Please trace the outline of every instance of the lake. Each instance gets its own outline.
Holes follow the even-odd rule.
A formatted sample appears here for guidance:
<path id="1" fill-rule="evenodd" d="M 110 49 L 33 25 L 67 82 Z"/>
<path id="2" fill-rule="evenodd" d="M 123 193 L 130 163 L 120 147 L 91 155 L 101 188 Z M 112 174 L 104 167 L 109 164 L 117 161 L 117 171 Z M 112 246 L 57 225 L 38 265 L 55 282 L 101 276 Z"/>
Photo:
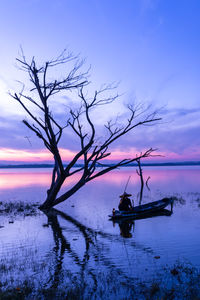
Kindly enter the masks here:
<path id="1" fill-rule="evenodd" d="M 41 212 L 37 214 L 16 215 L 12 214 L 0 216 L 0 267 L 3 272 L 0 281 L 2 285 L 19 286 L 28 279 L 29 283 L 41 289 L 47 287 L 60 288 L 85 284 L 84 298 L 103 298 L 102 291 L 112 298 L 116 294 L 123 299 L 124 293 L 128 293 L 126 282 L 140 283 L 155 280 L 159 277 L 165 276 L 166 269 L 179 264 L 195 266 L 198 270 L 200 267 L 200 166 L 190 167 L 143 167 L 144 179 L 150 178 L 148 182 L 150 190 L 144 187 L 143 204 L 166 197 L 174 196 L 178 199 L 174 203 L 173 214 L 156 216 L 151 218 L 136 220 L 127 224 L 120 224 L 109 221 L 108 216 L 119 204 L 119 195 L 123 193 L 127 180 L 131 176 L 127 191 L 133 195 L 135 206 L 139 202 L 140 180 L 134 168 L 123 168 L 99 178 L 85 186 L 65 202 L 59 205 L 48 216 Z M 0 201 L 4 203 L 14 202 L 35 203 L 43 203 L 51 177 L 51 169 L 0 169 Z M 77 178 L 73 176 L 63 189 L 73 184 Z M 168 285 L 172 284 L 169 278 Z M 118 283 L 116 288 L 116 279 Z"/>

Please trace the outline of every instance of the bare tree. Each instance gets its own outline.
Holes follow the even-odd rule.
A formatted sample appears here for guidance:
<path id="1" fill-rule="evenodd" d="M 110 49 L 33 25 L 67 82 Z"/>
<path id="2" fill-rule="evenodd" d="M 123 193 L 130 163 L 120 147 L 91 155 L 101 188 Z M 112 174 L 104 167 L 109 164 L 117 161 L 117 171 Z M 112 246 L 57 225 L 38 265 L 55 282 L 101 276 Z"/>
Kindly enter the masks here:
<path id="1" fill-rule="evenodd" d="M 104 86 L 99 90 L 95 92 L 91 99 L 85 91 L 85 86 L 88 85 L 88 71 L 80 72 L 84 61 L 79 61 L 78 57 L 68 54 L 64 51 L 60 56 L 55 59 L 48 61 L 43 65 L 38 67 L 33 57 L 29 64 L 22 52 L 22 59 L 17 59 L 21 69 L 27 72 L 32 86 L 28 95 L 24 92 L 24 87 L 21 92 L 12 94 L 11 95 L 24 109 L 32 122 L 28 120 L 23 120 L 24 124 L 36 134 L 43 142 L 46 148 L 52 153 L 54 160 L 54 167 L 52 173 L 52 178 L 50 187 L 47 192 L 47 198 L 40 207 L 42 209 L 48 209 L 66 200 L 88 182 L 119 167 L 127 165 L 139 159 L 151 156 L 154 149 L 150 148 L 138 156 L 122 160 L 110 165 L 104 163 L 103 160 L 111 154 L 110 149 L 111 144 L 137 127 L 144 125 L 151 125 L 160 119 L 155 111 L 153 112 L 143 109 L 139 106 L 136 107 L 128 106 L 129 111 L 129 115 L 124 125 L 117 125 L 117 122 L 108 121 L 104 126 L 107 133 L 101 141 L 99 141 L 96 126 L 91 114 L 95 108 L 114 102 L 118 96 L 106 96 L 106 94 L 112 90 L 113 86 Z M 76 90 L 80 105 L 76 108 L 71 107 L 69 111 L 69 117 L 64 125 L 60 124 L 51 108 L 51 103 L 55 101 L 55 95 L 64 92 L 74 91 L 72 90 Z M 63 131 L 66 127 L 71 130 L 78 138 L 80 142 L 80 149 L 69 163 L 65 165 L 59 150 L 59 143 L 63 135 Z M 54 68 L 70 66 L 70 62 L 74 64 L 65 77 L 61 79 L 53 79 L 49 76 L 49 72 Z M 79 173 L 80 177 L 74 185 L 61 195 L 58 194 L 64 182 L 75 173 Z M 66 140 L 66 147 L 70 145 L 70 141 Z M 34 108 L 38 108 L 38 115 Z M 81 161 L 82 164 L 79 163 L 77 168 L 77 163 Z M 29 104 L 32 105 L 31 109 Z"/>

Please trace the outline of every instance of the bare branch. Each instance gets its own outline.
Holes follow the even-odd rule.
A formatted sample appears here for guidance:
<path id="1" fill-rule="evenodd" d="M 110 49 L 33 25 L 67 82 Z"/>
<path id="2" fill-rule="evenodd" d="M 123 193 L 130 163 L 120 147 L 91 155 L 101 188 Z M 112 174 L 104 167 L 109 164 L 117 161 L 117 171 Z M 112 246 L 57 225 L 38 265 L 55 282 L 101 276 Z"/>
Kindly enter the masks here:
<path id="1" fill-rule="evenodd" d="M 32 126 L 27 122 L 29 121 L 23 120 L 23 123 L 30 129 L 34 132 L 35 132 L 35 133 L 38 137 L 42 139 L 45 145 L 48 149 L 48 150 L 52 152 L 51 149 L 51 147 L 47 140 L 46 140 L 39 129 L 33 125 Z"/>
<path id="2" fill-rule="evenodd" d="M 152 153 L 156 150 L 151 148 L 150 148 L 142 154 L 142 153 L 137 157 L 132 158 L 134 159 L 124 159 L 121 161 L 102 170 L 103 171 L 98 172 L 94 175 L 89 178 L 88 181 L 92 180 L 97 177 L 101 176 L 106 173 L 110 172 L 110 171 L 120 167 L 125 166 L 137 160 L 138 159 L 144 158 L 152 156 Z"/>
<path id="3" fill-rule="evenodd" d="M 13 96 L 10 92 L 9 94 L 13 99 L 17 100 L 28 114 L 34 121 L 38 123 L 39 126 L 43 129 L 45 129 L 43 125 L 31 112 L 25 105 L 22 101 L 21 102 L 20 96 L 19 96 L 15 93 Z"/>

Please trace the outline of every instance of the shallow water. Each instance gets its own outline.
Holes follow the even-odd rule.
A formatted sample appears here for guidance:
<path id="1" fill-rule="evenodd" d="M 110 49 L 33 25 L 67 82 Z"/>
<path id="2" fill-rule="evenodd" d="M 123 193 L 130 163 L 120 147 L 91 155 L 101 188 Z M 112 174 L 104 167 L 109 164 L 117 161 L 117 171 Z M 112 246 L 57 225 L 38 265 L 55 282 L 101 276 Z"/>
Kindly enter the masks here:
<path id="1" fill-rule="evenodd" d="M 113 207 L 117 208 L 119 196 L 123 191 L 129 176 L 132 176 L 127 191 L 133 194 L 135 205 L 137 205 L 139 198 L 140 182 L 134 168 L 124 168 L 111 173 L 90 183 L 84 187 L 64 203 L 58 205 L 54 211 L 47 216 L 41 212 L 36 216 L 0 216 L 0 223 L 0 239 L 0 268 L 5 265 L 1 282 L 9 281 L 16 283 L 22 281 L 28 277 L 39 285 L 43 286 L 47 285 L 58 286 L 73 279 L 82 280 L 86 278 L 91 287 L 95 288 L 99 276 L 111 274 L 116 274 L 117 278 L 136 278 L 145 280 L 156 277 L 166 265 L 171 266 L 178 262 L 188 262 L 198 268 L 200 267 L 200 242 L 199 238 L 200 232 L 200 167 L 164 167 L 155 168 L 145 167 L 144 172 L 144 179 L 150 178 L 149 182 L 150 192 L 145 186 L 143 199 L 143 203 L 160 199 L 164 197 L 175 196 L 179 199 L 174 204 L 173 214 L 169 216 L 159 216 L 143 219 L 124 225 L 115 224 L 107 219 Z M 0 198 L 2 202 L 19 201 L 30 203 L 42 203 L 51 177 L 49 169 L 35 169 L 5 170 L 1 169 L 0 174 Z M 64 186 L 64 190 L 75 181 L 77 177 L 74 177 Z"/>

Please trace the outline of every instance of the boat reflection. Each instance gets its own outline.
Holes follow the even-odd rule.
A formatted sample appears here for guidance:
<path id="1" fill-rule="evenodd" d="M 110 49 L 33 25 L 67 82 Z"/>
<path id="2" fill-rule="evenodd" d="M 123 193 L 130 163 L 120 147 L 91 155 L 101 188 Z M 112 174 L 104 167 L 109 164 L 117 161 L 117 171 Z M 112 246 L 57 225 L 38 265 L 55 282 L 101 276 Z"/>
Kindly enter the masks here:
<path id="1" fill-rule="evenodd" d="M 120 235 L 125 238 L 131 238 L 132 236 L 131 230 L 132 231 L 134 231 L 135 223 L 133 220 L 126 220 L 122 222 L 117 223 L 119 224 L 120 231 Z"/>
<path id="2" fill-rule="evenodd" d="M 173 212 L 173 209 L 169 210 L 167 209 L 163 209 L 157 212 L 150 213 L 147 215 L 138 215 L 134 217 L 129 217 L 121 219 L 118 219 L 112 220 L 114 227 L 117 223 L 119 225 L 120 233 L 121 236 L 125 238 L 131 238 L 132 236 L 132 232 L 134 232 L 135 226 L 135 220 L 138 220 L 150 218 L 164 216 L 171 216 Z"/>

